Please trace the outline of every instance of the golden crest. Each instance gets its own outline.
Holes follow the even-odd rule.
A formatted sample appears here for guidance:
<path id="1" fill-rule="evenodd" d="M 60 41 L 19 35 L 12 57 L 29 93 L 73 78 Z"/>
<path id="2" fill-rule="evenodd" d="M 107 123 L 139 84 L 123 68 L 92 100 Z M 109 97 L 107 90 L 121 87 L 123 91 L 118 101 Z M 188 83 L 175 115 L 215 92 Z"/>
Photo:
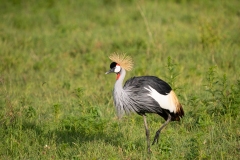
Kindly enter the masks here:
<path id="1" fill-rule="evenodd" d="M 127 54 L 123 54 L 113 53 L 113 54 L 108 57 L 112 60 L 112 61 L 117 63 L 118 64 L 123 68 L 128 71 L 131 71 L 133 67 L 133 62 L 131 57 L 126 55 Z"/>

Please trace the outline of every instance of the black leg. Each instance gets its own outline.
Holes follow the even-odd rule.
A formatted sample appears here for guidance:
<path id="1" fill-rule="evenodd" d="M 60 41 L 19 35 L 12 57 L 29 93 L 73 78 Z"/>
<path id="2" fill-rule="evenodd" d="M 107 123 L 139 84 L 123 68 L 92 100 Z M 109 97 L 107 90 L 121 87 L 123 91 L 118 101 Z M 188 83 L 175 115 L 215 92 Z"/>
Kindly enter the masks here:
<path id="1" fill-rule="evenodd" d="M 144 124 L 146 133 L 147 143 L 147 147 L 148 153 L 151 153 L 150 145 L 150 141 L 149 137 L 150 135 L 149 130 L 147 124 L 146 115 L 143 115 L 144 120 Z"/>
<path id="2" fill-rule="evenodd" d="M 156 143 L 158 143 L 159 136 L 161 131 L 171 120 L 171 116 L 168 112 L 167 115 L 168 113 L 168 119 L 167 120 L 160 128 L 156 133 L 154 139 L 153 143 L 151 144 L 154 145 Z"/>

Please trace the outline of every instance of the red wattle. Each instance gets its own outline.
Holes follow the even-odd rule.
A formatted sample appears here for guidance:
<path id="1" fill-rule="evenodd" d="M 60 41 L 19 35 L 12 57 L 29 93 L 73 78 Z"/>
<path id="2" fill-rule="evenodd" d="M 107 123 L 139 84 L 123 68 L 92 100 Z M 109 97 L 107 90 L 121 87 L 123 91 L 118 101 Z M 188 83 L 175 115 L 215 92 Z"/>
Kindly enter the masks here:
<path id="1" fill-rule="evenodd" d="M 116 79 L 118 80 L 120 76 L 120 73 L 117 73 L 117 75 Z"/>

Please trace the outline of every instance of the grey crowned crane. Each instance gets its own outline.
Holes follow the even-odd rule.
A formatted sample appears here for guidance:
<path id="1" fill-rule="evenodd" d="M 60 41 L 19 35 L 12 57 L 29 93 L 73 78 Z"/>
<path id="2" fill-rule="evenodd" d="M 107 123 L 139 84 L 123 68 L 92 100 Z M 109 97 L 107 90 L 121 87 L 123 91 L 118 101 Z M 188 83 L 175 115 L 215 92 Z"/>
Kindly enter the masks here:
<path id="1" fill-rule="evenodd" d="M 142 116 L 143 116 L 146 133 L 147 143 L 147 148 L 148 152 L 151 152 L 150 147 L 150 141 L 149 137 L 150 135 L 147 123 L 146 117 L 146 113 L 153 113 L 157 114 L 165 119 L 165 121 L 156 133 L 153 141 L 152 145 L 158 142 L 159 136 L 162 129 L 171 121 L 179 121 L 182 116 L 184 116 L 184 112 L 182 107 L 178 100 L 177 96 L 172 89 L 169 84 L 155 76 L 147 76 L 133 77 L 126 81 L 123 87 L 123 81 L 126 75 L 126 71 L 130 71 L 133 67 L 133 63 L 132 59 L 124 54 L 120 54 L 114 53 L 108 57 L 113 61 L 110 65 L 110 70 L 106 74 L 112 73 L 116 73 L 117 77 L 113 92 L 114 102 L 119 119 L 126 113 L 134 112 Z"/>

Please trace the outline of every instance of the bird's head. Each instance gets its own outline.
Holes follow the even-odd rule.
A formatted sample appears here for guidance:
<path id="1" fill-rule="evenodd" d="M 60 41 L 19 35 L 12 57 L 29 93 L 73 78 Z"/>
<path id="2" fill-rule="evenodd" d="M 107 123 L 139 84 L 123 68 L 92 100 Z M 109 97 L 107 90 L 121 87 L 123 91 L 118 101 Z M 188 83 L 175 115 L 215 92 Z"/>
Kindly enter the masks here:
<path id="1" fill-rule="evenodd" d="M 124 69 L 128 71 L 130 71 L 131 70 L 133 66 L 133 62 L 131 57 L 129 56 L 124 55 L 126 54 L 119 54 L 115 53 L 109 56 L 109 58 L 113 61 L 110 65 L 110 70 L 104 74 L 115 73 L 117 74 L 117 80 L 120 76 L 121 70 Z"/>
<path id="2" fill-rule="evenodd" d="M 117 79 L 119 79 L 121 70 L 122 69 L 120 65 L 115 62 L 112 62 L 110 65 L 110 70 L 105 73 L 106 74 L 112 73 L 116 73 L 117 75 Z"/>
<path id="3" fill-rule="evenodd" d="M 117 74 L 120 73 L 121 69 L 122 69 L 120 65 L 115 62 L 112 62 L 110 65 L 110 70 L 104 74 L 115 73 Z"/>

